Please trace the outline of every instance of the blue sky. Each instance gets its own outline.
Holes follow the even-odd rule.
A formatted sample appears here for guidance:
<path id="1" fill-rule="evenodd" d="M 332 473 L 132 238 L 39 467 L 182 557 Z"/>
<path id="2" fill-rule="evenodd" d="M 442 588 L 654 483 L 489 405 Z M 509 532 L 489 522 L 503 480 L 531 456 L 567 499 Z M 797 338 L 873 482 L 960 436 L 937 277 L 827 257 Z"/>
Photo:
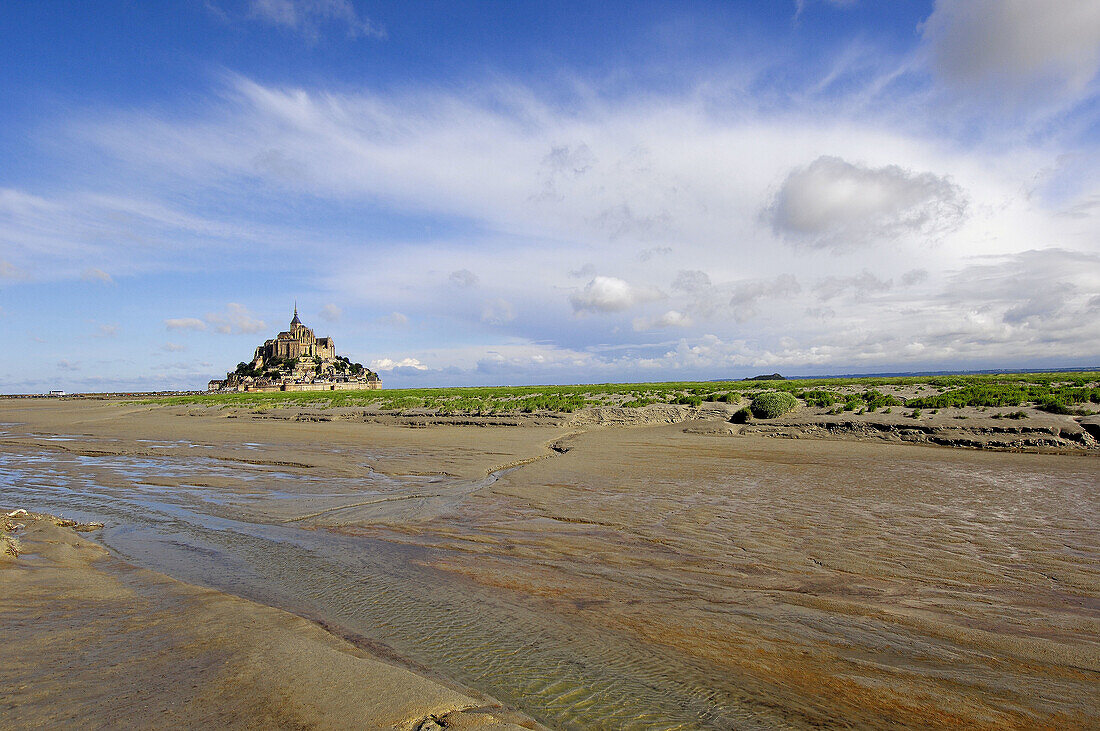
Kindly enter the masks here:
<path id="1" fill-rule="evenodd" d="M 703 379 L 752 375 L 1096 365 L 1100 348 L 1100 4 L 1065 1 L 598 3 L 371 3 L 348 0 L 210 0 L 186 3 L 7 3 L 0 13 L 0 316 L 9 345 L 0 361 L 0 392 L 200 388 L 285 326 L 296 299 L 304 320 L 348 355 L 380 371 L 387 386 Z"/>

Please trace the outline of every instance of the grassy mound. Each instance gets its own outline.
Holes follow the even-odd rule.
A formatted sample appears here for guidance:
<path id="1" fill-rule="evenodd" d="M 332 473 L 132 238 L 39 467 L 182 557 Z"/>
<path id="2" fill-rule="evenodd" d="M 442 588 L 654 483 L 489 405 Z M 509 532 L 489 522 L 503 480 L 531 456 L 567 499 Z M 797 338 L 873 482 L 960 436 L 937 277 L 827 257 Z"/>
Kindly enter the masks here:
<path id="1" fill-rule="evenodd" d="M 754 417 L 765 419 L 776 418 L 797 409 L 798 403 L 794 396 L 787 392 L 777 392 L 773 391 L 763 393 L 752 399 L 751 410 Z"/>

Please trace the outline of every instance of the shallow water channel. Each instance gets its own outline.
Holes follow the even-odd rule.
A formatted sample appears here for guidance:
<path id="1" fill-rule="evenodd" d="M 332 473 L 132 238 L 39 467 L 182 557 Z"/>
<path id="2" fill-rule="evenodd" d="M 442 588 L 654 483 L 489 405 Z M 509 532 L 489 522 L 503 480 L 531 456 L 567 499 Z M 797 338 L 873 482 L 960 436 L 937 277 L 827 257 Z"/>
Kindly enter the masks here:
<path id="1" fill-rule="evenodd" d="M 346 478 L 315 477 L 187 454 L 188 444 L 163 445 L 163 457 L 83 456 L 48 451 L 0 452 L 0 488 L 5 504 L 108 524 L 97 538 L 126 560 L 194 584 L 211 587 L 310 616 L 386 645 L 412 663 L 473 686 L 558 728 L 746 728 L 755 726 L 754 714 L 726 704 L 705 669 L 661 648 L 641 646 L 609 629 L 566 621 L 513 597 L 487 590 L 426 565 L 430 549 L 300 527 L 236 519 L 227 515 L 249 501 L 294 499 L 306 491 L 312 498 L 347 495 Z M 234 479 L 252 486 L 255 492 L 243 494 L 195 486 L 167 486 L 145 483 L 183 474 L 197 484 L 213 478 Z M 367 473 L 354 480 L 357 493 L 372 494 L 372 485 L 390 479 Z M 415 479 L 424 484 L 440 483 L 440 477 Z M 302 480 L 319 480 L 312 492 Z M 294 481 L 293 490 L 279 489 Z"/>

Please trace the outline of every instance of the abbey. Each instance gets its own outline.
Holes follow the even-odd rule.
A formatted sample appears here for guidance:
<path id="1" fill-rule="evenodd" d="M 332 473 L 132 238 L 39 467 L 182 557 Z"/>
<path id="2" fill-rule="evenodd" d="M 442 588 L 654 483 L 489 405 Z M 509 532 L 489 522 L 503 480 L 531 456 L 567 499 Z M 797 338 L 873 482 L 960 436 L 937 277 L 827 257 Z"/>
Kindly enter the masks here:
<path id="1" fill-rule="evenodd" d="M 276 338 L 265 341 L 263 345 L 256 348 L 254 362 L 270 359 L 295 359 L 304 357 L 335 360 L 335 347 L 331 337 L 315 338 L 313 330 L 301 323 L 295 306 L 293 318 L 288 332 L 280 332 Z"/>
<path id="2" fill-rule="evenodd" d="M 379 389 L 382 384 L 377 374 L 344 357 L 336 355 L 333 339 L 329 337 L 316 338 L 313 330 L 302 323 L 295 306 L 289 329 L 266 341 L 255 349 L 252 362 L 240 362 L 235 371 L 227 373 L 225 379 L 210 380 L 208 391 L 301 391 Z"/>

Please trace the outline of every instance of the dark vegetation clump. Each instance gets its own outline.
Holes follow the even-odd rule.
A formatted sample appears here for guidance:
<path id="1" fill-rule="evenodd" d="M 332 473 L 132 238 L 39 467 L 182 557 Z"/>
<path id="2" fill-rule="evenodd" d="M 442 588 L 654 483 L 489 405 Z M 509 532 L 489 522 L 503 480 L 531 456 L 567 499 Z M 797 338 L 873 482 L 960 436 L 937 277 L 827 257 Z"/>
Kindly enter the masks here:
<path id="1" fill-rule="evenodd" d="M 810 390 L 801 392 L 795 395 L 801 399 L 810 407 L 827 408 L 832 406 L 838 402 L 841 397 L 837 392 L 824 390 Z"/>
<path id="2" fill-rule="evenodd" d="M 235 374 L 242 377 L 249 377 L 256 378 L 260 377 L 263 373 L 262 369 L 252 367 L 251 363 L 239 362 L 235 370 Z"/>
<path id="3" fill-rule="evenodd" d="M 743 424 L 749 422 L 752 418 L 752 413 L 749 407 L 743 407 L 734 413 L 730 419 L 730 423 Z"/>
<path id="4" fill-rule="evenodd" d="M 991 418 L 997 419 L 1006 418 L 1016 420 L 1027 418 L 1027 413 L 1021 410 L 1007 413 L 1002 413 L 994 414 Z"/>
<path id="5" fill-rule="evenodd" d="M 760 394 L 753 399 L 751 405 L 751 410 L 754 417 L 766 419 L 776 418 L 797 409 L 798 403 L 794 396 L 787 392 L 771 391 Z"/>

